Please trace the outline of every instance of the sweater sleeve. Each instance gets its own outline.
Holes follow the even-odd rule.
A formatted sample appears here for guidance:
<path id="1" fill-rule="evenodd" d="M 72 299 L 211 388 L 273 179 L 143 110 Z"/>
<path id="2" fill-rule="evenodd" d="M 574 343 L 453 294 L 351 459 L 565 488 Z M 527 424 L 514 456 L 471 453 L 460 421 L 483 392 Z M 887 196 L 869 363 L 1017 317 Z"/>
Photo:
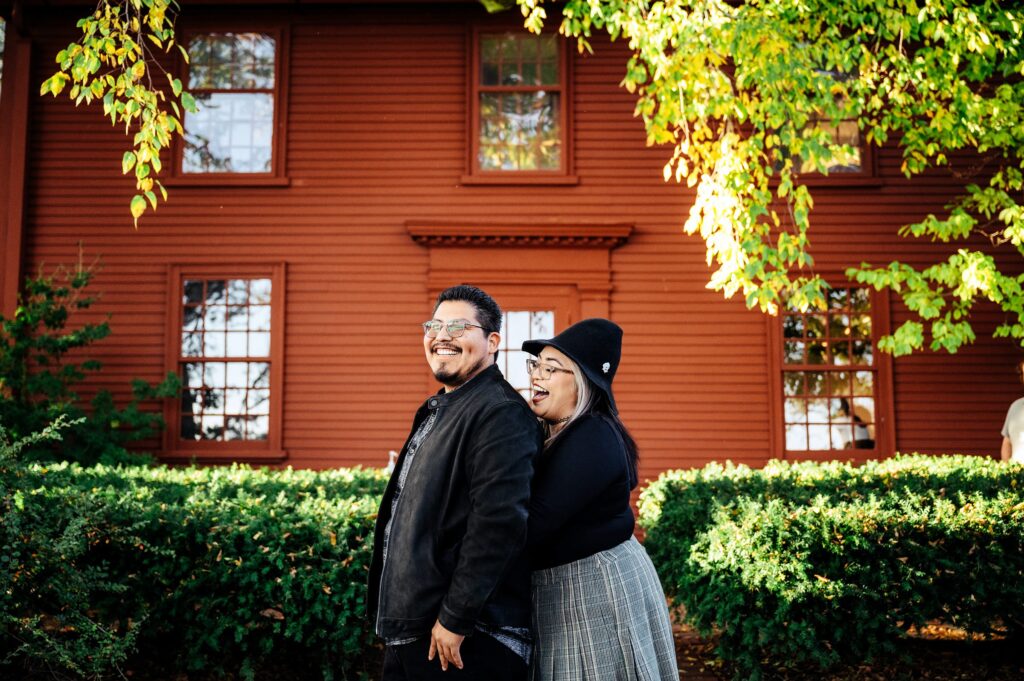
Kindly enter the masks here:
<path id="1" fill-rule="evenodd" d="M 544 455 L 547 459 L 542 470 L 535 477 L 531 499 L 528 526 L 528 545 L 533 546 L 543 544 L 572 518 L 582 511 L 609 486 L 627 478 L 626 457 L 611 426 L 599 417 L 591 416 L 584 421 L 577 422 L 556 447 Z"/>

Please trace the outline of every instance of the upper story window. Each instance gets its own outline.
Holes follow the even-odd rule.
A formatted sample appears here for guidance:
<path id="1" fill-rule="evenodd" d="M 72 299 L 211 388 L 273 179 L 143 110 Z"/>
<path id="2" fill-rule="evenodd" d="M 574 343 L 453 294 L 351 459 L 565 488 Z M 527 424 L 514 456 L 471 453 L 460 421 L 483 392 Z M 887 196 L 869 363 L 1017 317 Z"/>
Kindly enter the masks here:
<path id="1" fill-rule="evenodd" d="M 283 106 L 281 75 L 282 39 L 280 32 L 213 32 L 194 34 L 189 41 L 188 89 L 195 98 L 198 112 L 184 114 L 184 142 L 181 149 L 179 175 L 188 177 L 215 176 L 273 176 L 282 174 L 281 141 Z"/>
<path id="2" fill-rule="evenodd" d="M 509 179 L 541 180 L 568 176 L 570 172 L 570 102 L 566 57 L 563 40 L 555 35 L 536 35 L 518 32 L 492 32 L 480 30 L 475 33 L 472 73 L 472 127 L 470 180 Z"/>
<path id="3" fill-rule="evenodd" d="M 830 136 L 834 144 L 850 147 L 842 153 L 834 155 L 827 167 L 828 176 L 836 174 L 854 174 L 859 175 L 870 174 L 870 168 L 868 164 L 867 147 L 862 144 L 859 129 L 855 120 L 840 121 L 838 125 L 830 123 L 818 122 L 819 127 Z M 794 161 L 794 169 L 801 175 L 818 174 L 813 164 L 798 157 Z"/>
<path id="4" fill-rule="evenodd" d="M 531 381 L 526 366 L 526 360 L 532 356 L 521 350 L 522 343 L 528 340 L 554 337 L 555 315 L 554 310 L 517 310 L 504 312 L 503 317 L 501 340 L 499 346 L 498 365 L 507 381 L 529 401 Z"/>
<path id="5" fill-rule="evenodd" d="M 3 18 L 0 18 L 0 91 L 2 91 L 3 63 L 5 44 L 5 36 L 6 24 Z"/>
<path id="6" fill-rule="evenodd" d="M 187 452 L 191 455 L 216 455 L 244 459 L 250 452 L 261 458 L 280 449 L 280 400 L 281 324 L 280 303 L 282 272 L 279 268 L 248 268 L 234 272 L 212 269 L 176 269 L 173 283 L 180 287 L 175 313 L 178 320 L 174 343 L 174 363 L 183 385 L 182 396 L 168 432 L 170 453 Z"/>
<path id="7" fill-rule="evenodd" d="M 880 422 L 885 420 L 880 397 L 884 378 L 876 348 L 875 311 L 870 290 L 862 288 L 834 288 L 829 291 L 827 310 L 803 313 L 790 310 L 782 312 L 780 358 L 784 443 L 785 453 L 830 452 L 853 449 L 879 450 Z"/>

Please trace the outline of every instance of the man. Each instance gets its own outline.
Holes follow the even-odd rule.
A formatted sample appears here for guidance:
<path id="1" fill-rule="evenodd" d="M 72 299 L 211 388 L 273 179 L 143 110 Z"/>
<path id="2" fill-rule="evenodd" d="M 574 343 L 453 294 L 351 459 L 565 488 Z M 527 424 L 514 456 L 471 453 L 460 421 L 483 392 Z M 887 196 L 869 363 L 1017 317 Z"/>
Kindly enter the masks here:
<path id="1" fill-rule="evenodd" d="M 435 679 L 526 680 L 530 651 L 530 573 L 524 554 L 532 461 L 543 445 L 540 427 L 523 399 L 504 379 L 495 363 L 500 338 L 501 312 L 494 300 L 480 289 L 462 285 L 449 288 L 439 295 L 432 319 L 424 323 L 423 345 L 428 365 L 443 388 L 420 407 L 385 492 L 378 515 L 369 578 L 368 611 L 386 645 L 384 681 Z"/>
<path id="2" fill-rule="evenodd" d="M 1024 463 L 1024 397 L 1014 401 L 1010 406 L 1007 412 L 1002 430 L 1001 461 L 1010 462 Z M 1018 361 L 1015 367 L 1017 377 L 1020 382 L 1024 384 L 1024 361 Z"/>

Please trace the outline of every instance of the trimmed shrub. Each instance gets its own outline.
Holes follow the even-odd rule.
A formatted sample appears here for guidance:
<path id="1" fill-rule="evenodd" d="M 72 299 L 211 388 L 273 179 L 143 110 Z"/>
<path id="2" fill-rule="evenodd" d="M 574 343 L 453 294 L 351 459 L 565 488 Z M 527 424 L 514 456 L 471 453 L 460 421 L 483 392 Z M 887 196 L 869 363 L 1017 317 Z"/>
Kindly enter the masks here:
<path id="1" fill-rule="evenodd" d="M 765 657 L 781 663 L 815 663 L 824 669 L 838 662 L 866 660 L 890 650 L 908 628 L 938 619 L 983 636 L 1002 626 L 1017 631 L 1024 625 L 1024 468 L 973 457 L 903 456 L 857 467 L 839 463 L 772 463 L 761 471 L 732 465 L 666 473 L 642 492 L 641 520 L 647 531 L 646 544 L 668 594 L 702 633 L 719 632 L 720 655 L 736 664 L 737 677 L 758 678 Z"/>
<path id="2" fill-rule="evenodd" d="M 85 678 L 112 677 L 138 664 L 170 674 L 178 671 L 231 672 L 252 679 L 255 669 L 284 662 L 297 674 L 352 678 L 375 643 L 363 612 L 375 514 L 387 477 L 377 470 L 259 471 L 237 466 L 229 468 L 92 467 L 62 464 L 8 469 L 0 542 L 7 560 L 0 560 L 0 615 L 6 636 L 0 644 L 0 669 L 45 669 Z"/>

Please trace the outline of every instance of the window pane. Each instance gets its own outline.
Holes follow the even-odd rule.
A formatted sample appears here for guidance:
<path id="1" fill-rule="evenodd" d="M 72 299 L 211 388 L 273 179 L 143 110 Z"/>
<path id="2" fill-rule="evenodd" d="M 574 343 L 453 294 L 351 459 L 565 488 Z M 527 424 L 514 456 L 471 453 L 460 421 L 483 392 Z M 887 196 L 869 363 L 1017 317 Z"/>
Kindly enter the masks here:
<path id="1" fill-rule="evenodd" d="M 783 334 L 785 338 L 801 338 L 804 334 L 803 316 L 791 314 L 786 314 L 783 319 Z"/>
<path id="2" fill-rule="evenodd" d="M 822 424 L 812 424 L 807 427 L 808 435 L 808 450 L 828 450 L 830 447 L 830 426 Z"/>
<path id="3" fill-rule="evenodd" d="M 806 338 L 825 338 L 826 319 L 824 315 L 808 315 L 806 319 Z"/>
<path id="4" fill-rule="evenodd" d="M 200 417 L 188 415 L 183 415 L 181 419 L 180 438 L 184 440 L 197 440 L 201 439 L 201 422 Z"/>
<path id="5" fill-rule="evenodd" d="M 202 373 L 203 365 L 199 363 L 188 363 L 183 366 L 183 370 L 182 383 L 189 388 L 198 388 L 203 386 L 203 377 Z"/>
<path id="6" fill-rule="evenodd" d="M 530 319 L 531 313 L 528 311 L 511 311 L 506 314 L 505 332 L 508 337 L 508 347 L 512 349 L 519 349 L 524 341 L 529 338 L 530 328 Z"/>
<path id="7" fill-rule="evenodd" d="M 559 118 L 559 94 L 539 91 L 534 93 L 510 93 L 504 94 L 484 93 L 480 94 L 480 141 L 478 162 L 481 170 L 558 170 L 561 166 L 561 132 Z"/>
<path id="8" fill-rule="evenodd" d="M 264 357 L 270 354 L 270 332 L 250 332 L 248 335 L 248 356 L 253 357 Z"/>
<path id="9" fill-rule="evenodd" d="M 197 305 L 203 303 L 203 282 L 198 280 L 185 280 L 183 289 L 184 293 L 183 298 L 183 304 Z"/>
<path id="10" fill-rule="evenodd" d="M 245 439 L 246 421 L 245 417 L 227 417 L 227 427 L 224 434 L 224 439 L 228 441 L 235 440 L 241 440 Z"/>
<path id="11" fill-rule="evenodd" d="M 846 449 L 853 447 L 853 429 L 851 425 L 841 425 L 837 424 L 832 426 L 831 431 L 831 449 Z"/>
<path id="12" fill-rule="evenodd" d="M 252 440 L 267 440 L 269 431 L 269 417 L 265 416 L 259 416 L 257 417 L 250 417 L 248 420 L 247 439 Z"/>
<path id="13" fill-rule="evenodd" d="M 849 381 L 850 377 L 848 372 L 841 371 L 837 372 L 829 372 L 829 380 L 828 395 L 844 395 L 849 394 L 850 390 Z"/>
<path id="14" fill-rule="evenodd" d="M 873 361 L 872 343 L 869 341 L 853 341 L 851 344 L 851 360 L 853 364 L 862 365 L 870 365 Z"/>
<path id="15" fill-rule="evenodd" d="M 784 363 L 803 363 L 804 359 L 803 353 L 804 351 L 804 343 L 796 341 L 793 341 L 784 343 L 783 356 Z"/>
<path id="16" fill-rule="evenodd" d="M 225 354 L 225 333 L 218 331 L 214 332 L 208 332 L 204 334 L 203 354 L 207 357 L 223 357 Z"/>
<path id="17" fill-rule="evenodd" d="M 826 363 L 828 359 L 826 359 L 828 344 L 824 342 L 807 343 L 807 363 L 817 365 Z"/>
<path id="18" fill-rule="evenodd" d="M 786 399 L 784 404 L 785 410 L 785 419 L 786 423 L 806 423 L 807 419 L 806 410 L 806 401 L 801 399 Z"/>
<path id="19" fill-rule="evenodd" d="M 185 112 L 185 146 L 182 162 L 182 173 L 230 172 L 239 173 L 265 173 L 271 171 L 273 112 L 273 95 L 266 93 L 230 93 L 209 92 L 196 94 L 198 113 Z"/>
<path id="20" fill-rule="evenodd" d="M 270 35 L 250 33 L 197 35 L 189 44 L 190 70 L 189 89 L 269 89 L 274 87 L 275 40 Z"/>
<path id="21" fill-rule="evenodd" d="M 244 362 L 228 362 L 226 365 L 226 375 L 227 379 L 226 386 L 233 387 L 244 388 L 248 386 L 247 375 L 248 363 Z"/>
<path id="22" fill-rule="evenodd" d="M 264 388 L 269 387 L 269 375 L 270 367 L 269 363 L 255 362 L 249 362 L 249 386 L 257 388 Z"/>
<path id="23" fill-rule="evenodd" d="M 271 314 L 270 306 L 265 305 L 254 305 L 249 307 L 249 329 L 256 331 L 266 331 L 270 330 Z"/>
<path id="24" fill-rule="evenodd" d="M 856 395 L 873 395 L 873 373 L 866 371 L 859 371 L 854 373 L 853 394 Z"/>
<path id="25" fill-rule="evenodd" d="M 249 301 L 250 304 L 269 304 L 271 301 L 271 279 L 254 279 L 249 281 L 250 298 Z"/>
<path id="26" fill-rule="evenodd" d="M 229 414 L 240 414 L 245 412 L 246 396 L 246 389 L 229 388 L 225 392 L 225 412 Z"/>
<path id="27" fill-rule="evenodd" d="M 805 426 L 801 425 L 787 425 L 785 429 L 786 449 L 791 450 L 807 450 L 807 431 Z"/>
<path id="28" fill-rule="evenodd" d="M 827 395 L 826 374 L 819 372 L 806 372 L 807 386 L 807 394 L 811 396 L 822 396 Z"/>
<path id="29" fill-rule="evenodd" d="M 783 375 L 783 391 L 785 395 L 800 395 L 804 393 L 804 376 L 803 372 L 785 372 Z"/>
<path id="30" fill-rule="evenodd" d="M 195 357 L 202 356 L 203 352 L 203 344 L 202 333 L 196 332 L 187 332 L 182 334 L 181 352 L 182 356 L 189 357 Z"/>
<path id="31" fill-rule="evenodd" d="M 808 418 L 808 422 L 817 423 L 829 423 L 830 407 L 829 400 L 825 399 L 811 399 L 807 401 Z"/>
<path id="32" fill-rule="evenodd" d="M 550 311 L 532 312 L 530 339 L 544 338 L 550 338 L 554 336 L 554 313 Z"/>
<path id="33" fill-rule="evenodd" d="M 243 357 L 247 356 L 247 334 L 244 332 L 228 332 L 226 335 L 226 356 L 233 357 Z"/>

